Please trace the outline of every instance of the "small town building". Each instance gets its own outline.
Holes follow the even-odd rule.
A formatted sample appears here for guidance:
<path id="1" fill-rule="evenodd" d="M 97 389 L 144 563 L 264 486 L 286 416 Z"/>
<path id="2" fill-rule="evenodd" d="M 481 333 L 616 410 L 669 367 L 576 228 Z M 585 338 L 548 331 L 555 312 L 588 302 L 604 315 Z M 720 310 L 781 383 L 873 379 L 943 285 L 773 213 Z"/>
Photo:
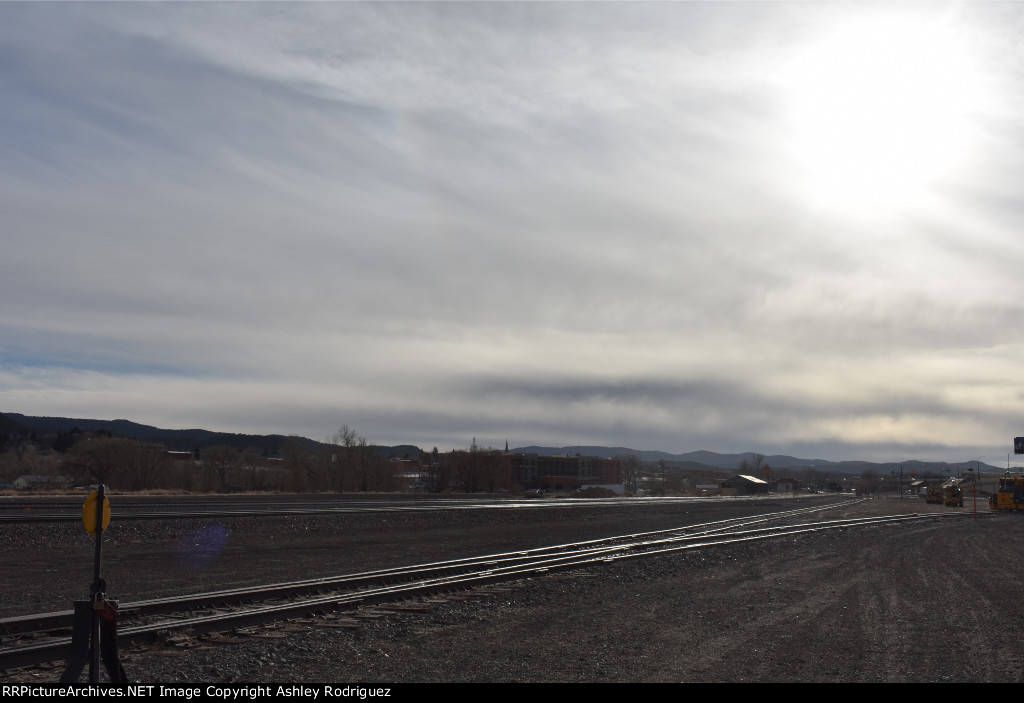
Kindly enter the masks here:
<path id="1" fill-rule="evenodd" d="M 737 475 L 724 480 L 721 485 L 722 496 L 734 496 L 764 494 L 768 492 L 769 484 L 765 481 L 750 475 Z"/>
<path id="2" fill-rule="evenodd" d="M 796 491 L 799 483 L 794 479 L 790 478 L 783 478 L 777 480 L 775 483 L 775 491 L 781 493 L 792 493 Z"/>
<path id="3" fill-rule="evenodd" d="M 70 480 L 61 476 L 35 475 L 22 475 L 15 479 L 13 483 L 14 487 L 19 490 L 56 490 L 68 488 L 70 485 Z"/>

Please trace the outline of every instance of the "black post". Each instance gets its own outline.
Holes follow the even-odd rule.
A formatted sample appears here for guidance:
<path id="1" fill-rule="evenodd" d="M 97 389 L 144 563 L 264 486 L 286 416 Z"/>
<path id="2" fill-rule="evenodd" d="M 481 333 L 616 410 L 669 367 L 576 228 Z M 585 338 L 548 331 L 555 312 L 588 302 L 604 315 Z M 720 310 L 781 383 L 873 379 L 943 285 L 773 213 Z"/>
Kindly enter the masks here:
<path id="1" fill-rule="evenodd" d="M 94 567 L 94 580 L 91 588 L 90 599 L 93 604 L 93 609 L 91 623 L 91 651 L 89 679 L 91 683 L 99 683 L 100 669 L 100 618 L 95 606 L 103 602 L 105 586 L 101 576 L 101 560 L 105 498 L 105 486 L 101 483 L 98 488 L 96 511 Z"/>

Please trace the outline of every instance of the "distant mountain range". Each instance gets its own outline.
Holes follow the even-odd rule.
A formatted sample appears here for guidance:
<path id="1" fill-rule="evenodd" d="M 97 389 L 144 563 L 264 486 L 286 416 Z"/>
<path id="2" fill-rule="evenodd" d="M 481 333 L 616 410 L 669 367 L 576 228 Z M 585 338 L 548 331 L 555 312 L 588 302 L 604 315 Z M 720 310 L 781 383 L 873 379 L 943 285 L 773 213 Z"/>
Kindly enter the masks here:
<path id="1" fill-rule="evenodd" d="M 162 443 L 170 449 L 191 450 L 222 444 L 242 449 L 255 447 L 270 455 L 278 455 L 289 440 L 310 447 L 318 446 L 320 442 L 304 437 L 276 435 L 251 435 L 215 432 L 199 429 L 167 430 L 122 419 L 108 420 L 28 416 L 17 413 L 0 414 L 0 429 L 8 432 L 16 424 L 38 434 L 67 433 L 75 428 L 87 432 L 105 431 L 117 436 Z M 584 446 L 552 447 L 530 446 L 510 449 L 512 453 L 535 453 L 544 457 L 561 454 L 608 457 L 634 455 L 644 462 L 654 463 L 663 460 L 671 467 L 734 472 L 743 460 L 752 460 L 754 453 L 723 454 L 707 451 L 698 451 L 676 454 L 658 451 L 640 451 L 624 447 Z M 825 473 L 860 474 L 869 469 L 880 475 L 898 474 L 902 468 L 905 477 L 911 473 L 940 472 L 951 467 L 948 463 L 915 461 L 881 463 L 858 461 L 835 462 L 821 459 L 804 459 L 783 455 L 766 455 L 763 460 L 777 472 L 787 470 L 794 474 L 811 467 Z M 413 445 L 400 445 L 393 447 L 374 447 L 378 451 L 392 454 L 419 453 L 421 449 Z M 998 467 L 981 463 L 982 471 L 1000 471 Z"/>
<path id="2" fill-rule="evenodd" d="M 277 435 L 251 435 L 232 433 L 222 433 L 199 429 L 168 430 L 141 424 L 124 419 L 102 420 L 74 418 L 28 416 L 17 413 L 4 413 L 0 418 L 6 418 L 29 430 L 33 430 L 40 435 L 51 433 L 67 433 L 76 428 L 84 432 L 106 431 L 115 436 L 160 443 L 173 450 L 191 451 L 217 445 L 226 445 L 241 449 L 256 448 L 268 455 L 279 455 L 288 441 L 312 448 L 321 443 L 306 437 Z M 409 445 L 398 447 L 376 447 L 380 451 L 391 453 L 420 452 L 419 448 Z"/>
<path id="3" fill-rule="evenodd" d="M 678 466 L 685 469 L 706 469 L 735 472 L 744 460 L 750 461 L 754 456 L 753 452 L 726 454 L 704 451 L 696 451 L 679 454 L 674 454 L 658 451 L 638 451 L 622 447 L 576 446 L 557 448 L 533 446 L 509 450 L 514 452 L 535 453 L 546 456 L 559 454 L 610 457 L 621 455 L 636 455 L 641 461 L 654 463 L 663 460 L 670 466 Z M 764 455 L 764 462 L 778 474 L 781 469 L 796 474 L 807 468 L 813 468 L 824 473 L 859 475 L 870 469 L 880 475 L 899 474 L 902 468 L 905 477 L 913 471 L 920 474 L 927 472 L 939 473 L 944 469 L 949 469 L 952 465 L 942 462 L 925 462 L 916 460 L 882 463 L 862 461 L 844 461 L 836 462 L 820 459 L 803 459 L 785 455 Z M 999 471 L 999 468 L 981 462 L 981 471 Z"/>

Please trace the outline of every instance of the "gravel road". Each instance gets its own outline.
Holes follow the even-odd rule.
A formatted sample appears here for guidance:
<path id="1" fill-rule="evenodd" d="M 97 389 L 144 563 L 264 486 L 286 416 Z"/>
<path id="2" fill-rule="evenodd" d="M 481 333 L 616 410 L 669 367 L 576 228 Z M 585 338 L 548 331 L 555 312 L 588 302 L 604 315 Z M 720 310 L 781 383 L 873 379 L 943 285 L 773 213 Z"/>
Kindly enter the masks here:
<path id="1" fill-rule="evenodd" d="M 821 512 L 822 517 L 941 511 L 951 519 L 837 530 L 752 544 L 725 546 L 542 577 L 425 604 L 421 610 L 359 619 L 359 629 L 348 629 L 343 621 L 293 624 L 284 631 L 230 639 L 234 643 L 147 647 L 123 653 L 130 678 L 144 682 L 749 682 L 999 682 L 1024 680 L 1021 652 L 1024 515 L 986 513 L 970 520 L 969 511 L 888 498 Z M 126 602 L 163 594 L 341 573 L 682 525 L 809 504 L 805 501 L 777 500 L 636 507 L 198 520 L 112 524 L 105 550 L 105 571 L 111 592 Z M 0 616 L 64 608 L 88 589 L 92 558 L 80 525 L 19 526 L 5 533 L 0 546 L 12 567 L 0 574 Z M 3 681 L 54 681 L 58 668 L 9 671 Z"/>

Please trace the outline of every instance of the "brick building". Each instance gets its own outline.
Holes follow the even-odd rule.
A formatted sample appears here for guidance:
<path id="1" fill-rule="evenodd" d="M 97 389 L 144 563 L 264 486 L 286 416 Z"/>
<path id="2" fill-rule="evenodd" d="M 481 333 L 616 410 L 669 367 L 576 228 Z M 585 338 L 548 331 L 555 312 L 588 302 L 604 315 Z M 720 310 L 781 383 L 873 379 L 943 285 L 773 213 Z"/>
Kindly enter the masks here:
<path id="1" fill-rule="evenodd" d="M 567 491 L 584 486 L 599 485 L 622 485 L 621 463 L 615 459 L 594 457 L 557 455 L 553 456 L 542 456 L 531 453 L 501 455 L 506 462 L 508 490 L 520 490 L 530 488 L 536 488 L 548 490 Z"/>

